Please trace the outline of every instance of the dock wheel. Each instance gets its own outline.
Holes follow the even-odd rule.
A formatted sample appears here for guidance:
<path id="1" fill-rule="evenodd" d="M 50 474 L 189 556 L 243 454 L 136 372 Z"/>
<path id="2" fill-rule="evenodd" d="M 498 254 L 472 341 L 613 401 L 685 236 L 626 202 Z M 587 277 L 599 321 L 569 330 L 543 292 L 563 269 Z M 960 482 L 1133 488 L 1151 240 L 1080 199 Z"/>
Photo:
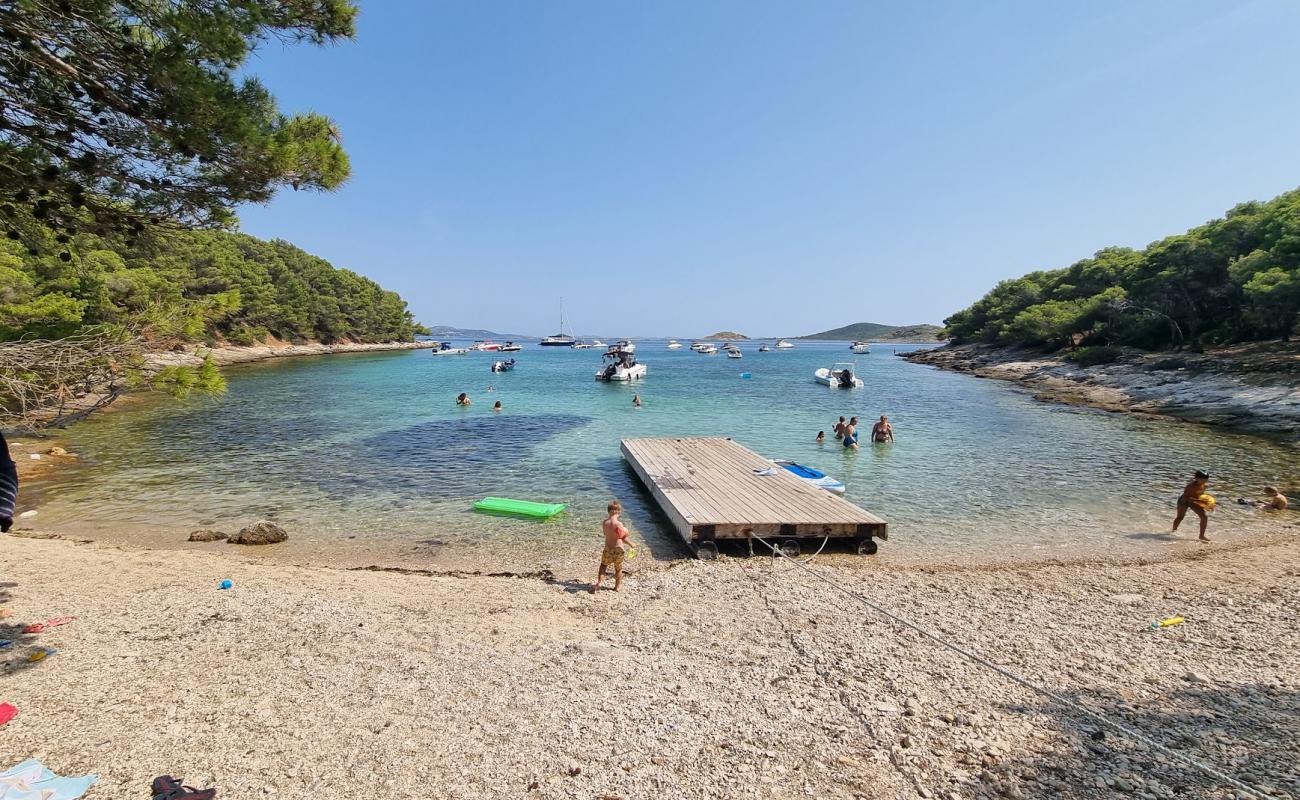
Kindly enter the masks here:
<path id="1" fill-rule="evenodd" d="M 787 557 L 792 559 L 800 557 L 801 552 L 801 548 L 798 540 L 790 538 L 779 540 L 777 546 L 782 554 Z"/>
<path id="2" fill-rule="evenodd" d="M 712 541 L 706 540 L 697 543 L 695 547 L 696 557 L 701 560 L 713 560 L 719 557 L 719 551 L 716 543 Z"/>
<path id="3" fill-rule="evenodd" d="M 857 545 L 857 553 L 860 555 L 875 555 L 878 549 L 878 545 L 873 538 L 868 537 L 859 541 Z"/>

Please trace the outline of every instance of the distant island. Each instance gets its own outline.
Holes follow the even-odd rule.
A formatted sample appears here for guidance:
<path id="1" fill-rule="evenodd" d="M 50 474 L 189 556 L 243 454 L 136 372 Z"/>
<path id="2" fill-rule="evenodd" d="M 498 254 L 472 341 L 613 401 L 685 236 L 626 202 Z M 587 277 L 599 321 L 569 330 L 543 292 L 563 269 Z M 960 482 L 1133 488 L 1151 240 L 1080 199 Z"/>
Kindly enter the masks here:
<path id="1" fill-rule="evenodd" d="M 483 329 L 465 329 L 447 325 L 431 325 L 429 329 L 429 336 L 435 339 L 443 338 L 448 339 L 459 338 L 479 340 L 486 339 L 513 341 L 536 341 L 539 337 L 516 334 L 505 334 Z"/>
<path id="2" fill-rule="evenodd" d="M 747 341 L 750 339 L 746 335 L 732 331 L 721 331 L 703 338 L 711 340 L 715 339 L 728 340 Z"/>
<path id="3" fill-rule="evenodd" d="M 797 337 L 806 340 L 865 341 L 924 342 L 942 341 L 944 328 L 937 325 L 925 324 L 897 326 L 866 322 L 860 322 L 814 334 Z"/>

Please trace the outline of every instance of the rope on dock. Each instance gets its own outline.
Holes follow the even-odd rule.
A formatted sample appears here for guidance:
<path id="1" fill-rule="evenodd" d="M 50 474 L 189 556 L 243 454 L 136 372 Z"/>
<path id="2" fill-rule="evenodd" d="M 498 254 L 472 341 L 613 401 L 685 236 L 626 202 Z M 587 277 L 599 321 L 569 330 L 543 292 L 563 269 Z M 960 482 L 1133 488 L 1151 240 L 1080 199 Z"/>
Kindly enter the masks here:
<path id="1" fill-rule="evenodd" d="M 1174 750 L 1150 738 L 1136 729 L 1108 718 L 1076 702 L 994 663 L 976 653 L 966 649 L 890 611 L 821 573 L 802 561 L 790 557 L 760 536 L 754 535 L 755 539 L 772 551 L 773 555 L 789 561 L 829 586 L 901 625 L 970 660 L 999 674 L 1005 678 L 1080 713 L 1101 724 L 1151 748 L 1174 760 L 1191 767 L 1211 778 L 1259 800 L 1275 800 L 1271 796 L 1212 766 Z"/>

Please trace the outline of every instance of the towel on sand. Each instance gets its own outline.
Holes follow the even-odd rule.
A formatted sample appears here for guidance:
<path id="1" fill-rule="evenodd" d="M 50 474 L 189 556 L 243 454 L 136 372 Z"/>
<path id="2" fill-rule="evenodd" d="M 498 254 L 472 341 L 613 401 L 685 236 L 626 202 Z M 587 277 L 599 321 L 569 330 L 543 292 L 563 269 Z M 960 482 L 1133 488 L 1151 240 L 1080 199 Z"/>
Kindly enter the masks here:
<path id="1" fill-rule="evenodd" d="M 7 531 L 12 523 L 15 510 L 18 488 L 18 479 L 16 466 L 10 455 L 8 444 L 0 432 L 0 527 Z"/>
<path id="2" fill-rule="evenodd" d="M 76 777 L 61 777 L 53 773 L 36 759 L 29 759 L 4 772 L 0 772 L 0 800 L 73 800 L 80 797 L 96 782 L 97 776 L 91 775 Z"/>

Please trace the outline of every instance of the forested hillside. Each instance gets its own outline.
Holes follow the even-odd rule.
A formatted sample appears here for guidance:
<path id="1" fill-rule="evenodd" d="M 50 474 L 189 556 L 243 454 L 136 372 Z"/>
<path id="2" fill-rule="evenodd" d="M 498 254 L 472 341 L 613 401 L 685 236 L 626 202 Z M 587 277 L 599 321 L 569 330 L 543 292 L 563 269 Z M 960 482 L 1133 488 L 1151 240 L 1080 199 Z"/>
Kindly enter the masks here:
<path id="1" fill-rule="evenodd" d="M 798 338 L 814 340 L 853 341 L 885 341 L 930 342 L 941 338 L 944 329 L 937 325 L 923 324 L 898 326 L 866 322 L 861 322 Z"/>
<path id="2" fill-rule="evenodd" d="M 1225 217 L 1156 242 L 1142 250 L 1107 248 L 1064 269 L 1034 272 L 1017 279 L 1003 281 L 976 303 L 944 320 L 950 337 L 957 342 L 983 341 L 1055 348 L 1083 345 L 1120 345 L 1154 349 L 1172 346 L 1214 344 L 1291 337 L 1300 313 L 1300 193 L 1298 189 L 1266 202 L 1248 202 L 1234 207 Z"/>
<path id="3" fill-rule="evenodd" d="M 402 297 L 349 270 L 335 268 L 328 262 L 281 240 L 267 242 L 242 234 L 206 230 L 165 233 L 131 244 L 112 242 L 87 233 L 51 247 L 31 249 L 13 240 L 0 242 L 0 341 L 25 337 L 58 338 L 101 324 L 131 327 L 148 345 L 160 346 L 180 342 L 223 342 L 247 344 L 273 336 L 286 340 L 381 342 L 410 339 L 416 329 Z"/>

